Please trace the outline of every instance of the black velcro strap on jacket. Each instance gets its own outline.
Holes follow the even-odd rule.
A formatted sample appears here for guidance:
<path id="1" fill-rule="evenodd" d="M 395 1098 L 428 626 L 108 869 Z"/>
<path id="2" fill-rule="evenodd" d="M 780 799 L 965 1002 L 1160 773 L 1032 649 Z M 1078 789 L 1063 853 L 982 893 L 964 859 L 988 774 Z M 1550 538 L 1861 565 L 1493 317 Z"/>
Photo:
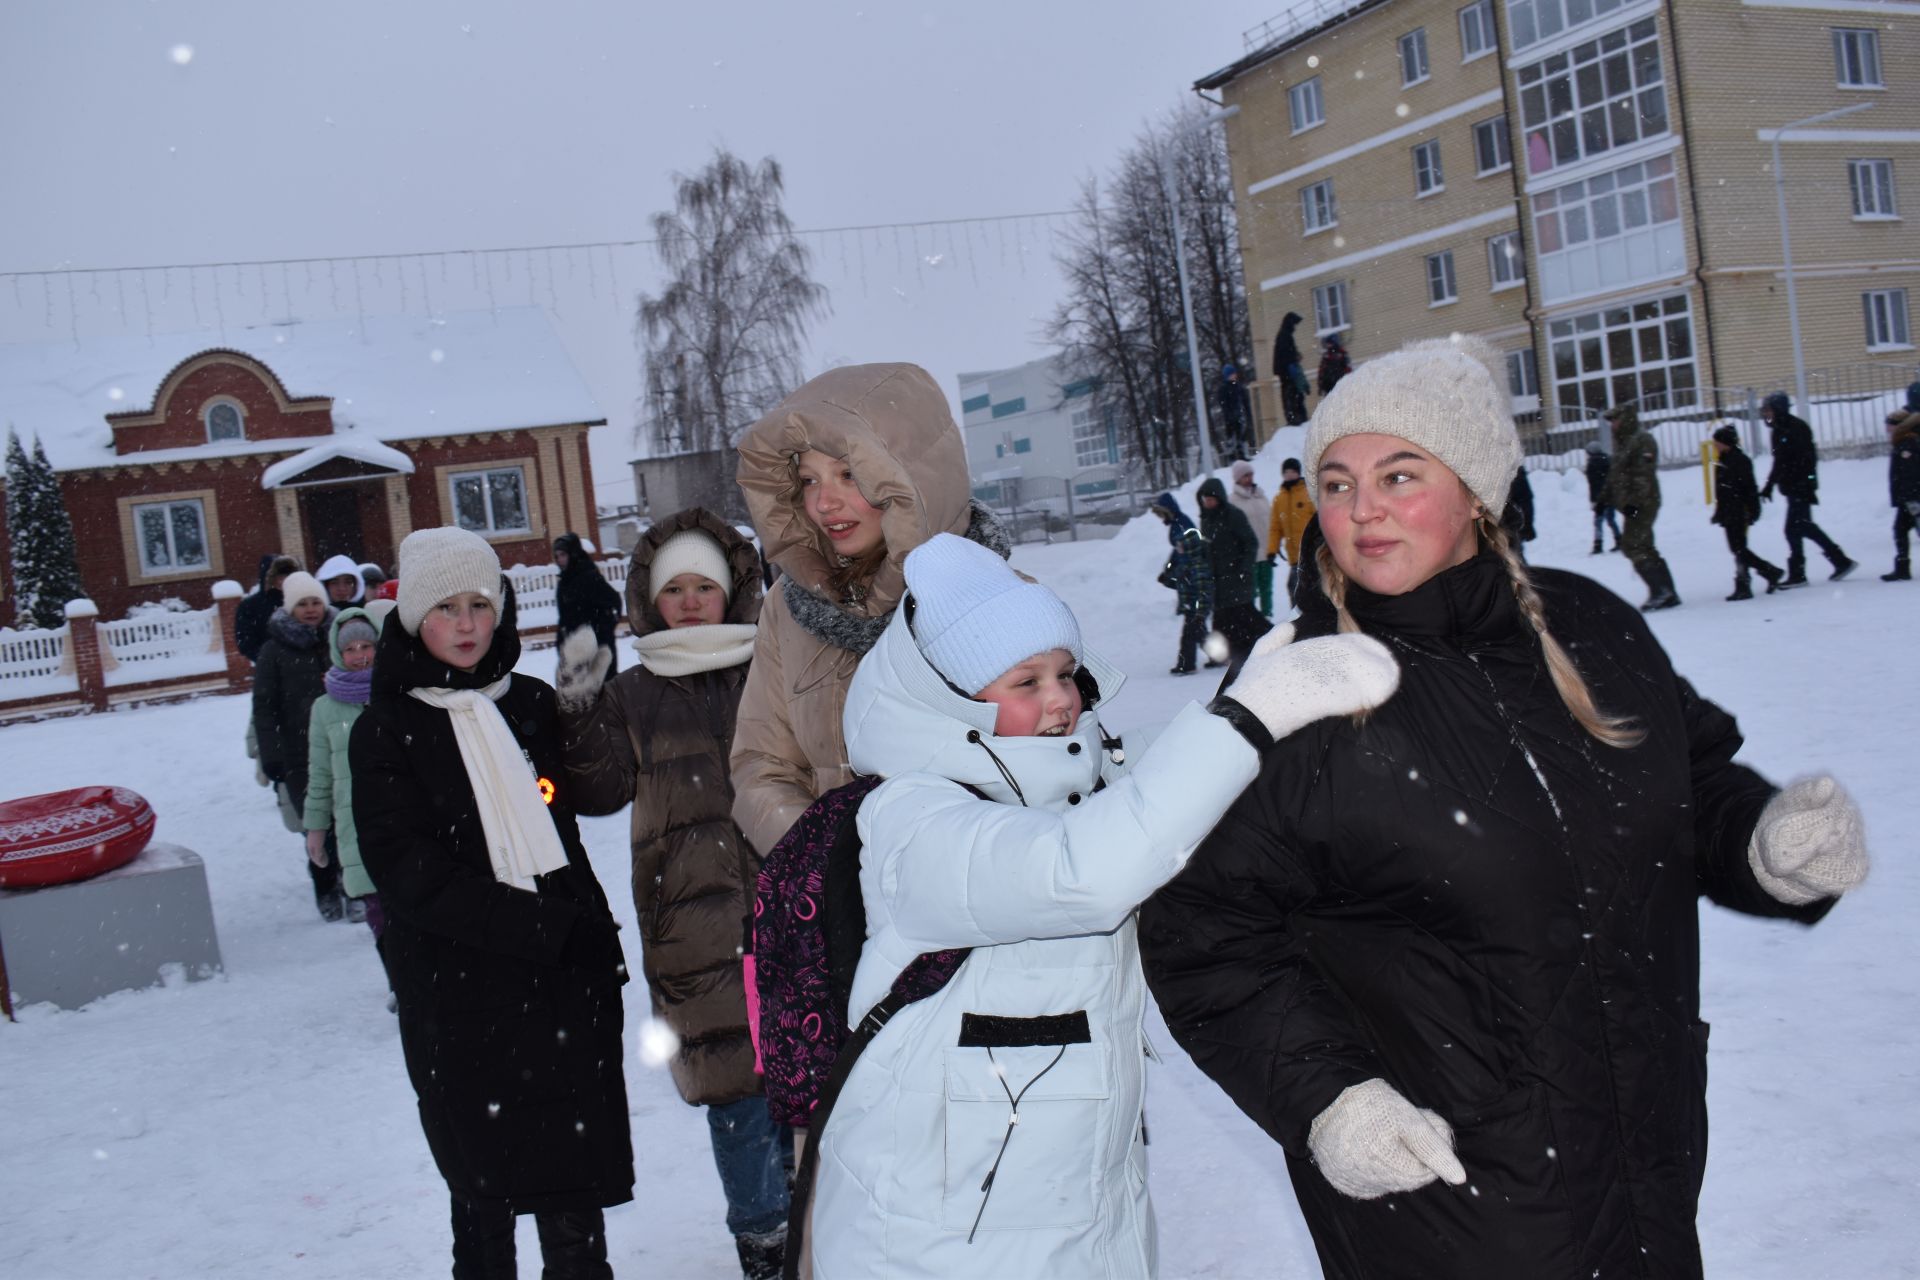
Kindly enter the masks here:
<path id="1" fill-rule="evenodd" d="M 1007 1047 L 1060 1046 L 1092 1043 L 1087 1012 L 1079 1009 L 1070 1013 L 1029 1017 L 1020 1017 L 973 1013 L 963 1013 L 958 1042 L 959 1047 Z"/>

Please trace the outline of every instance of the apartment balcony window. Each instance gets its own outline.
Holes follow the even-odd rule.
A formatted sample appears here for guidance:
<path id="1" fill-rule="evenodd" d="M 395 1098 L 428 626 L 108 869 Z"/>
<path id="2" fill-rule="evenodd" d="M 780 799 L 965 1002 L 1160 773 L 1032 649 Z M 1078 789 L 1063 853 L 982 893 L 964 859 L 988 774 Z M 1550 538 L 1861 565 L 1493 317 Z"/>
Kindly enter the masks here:
<path id="1" fill-rule="evenodd" d="M 1898 217 L 1894 189 L 1891 159 L 1857 159 L 1848 161 L 1854 220 L 1890 220 Z"/>
<path id="2" fill-rule="evenodd" d="M 1350 328 L 1351 320 L 1346 282 L 1340 281 L 1313 288 L 1312 295 L 1317 337 L 1323 337 Z"/>
<path id="3" fill-rule="evenodd" d="M 1324 122 L 1325 116 L 1321 78 L 1316 76 L 1292 87 L 1289 91 L 1289 108 L 1292 132 L 1297 134 Z"/>
<path id="4" fill-rule="evenodd" d="M 1901 288 L 1869 291 L 1862 296 L 1868 351 L 1912 350 L 1908 306 L 1908 290 Z"/>
<path id="5" fill-rule="evenodd" d="M 1399 56 L 1402 72 L 1402 87 L 1410 87 L 1430 78 L 1426 33 L 1424 28 L 1419 28 L 1400 37 L 1398 44 Z"/>
<path id="6" fill-rule="evenodd" d="M 1415 146 L 1412 150 L 1417 197 L 1424 197 L 1444 190 L 1444 177 L 1441 161 L 1439 140 L 1435 139 Z"/>
<path id="7" fill-rule="evenodd" d="M 1833 28 L 1831 33 L 1836 67 L 1837 87 L 1854 88 L 1883 88 L 1877 31 L 1872 29 Z"/>
<path id="8" fill-rule="evenodd" d="M 1304 188 L 1301 193 L 1304 234 L 1311 234 L 1337 226 L 1337 212 L 1332 179 L 1327 179 Z"/>
<path id="9" fill-rule="evenodd" d="M 1513 50 L 1520 50 L 1558 35 L 1564 31 L 1621 9 L 1630 0 L 1507 0 L 1510 39 Z"/>
<path id="10" fill-rule="evenodd" d="M 1458 18 L 1463 64 L 1495 50 L 1496 41 L 1493 19 L 1492 0 L 1477 0 L 1458 11 Z"/>
<path id="11" fill-rule="evenodd" d="M 1650 17 L 1519 69 L 1523 126 L 1529 172 L 1536 175 L 1646 139 L 1666 134 L 1670 130 L 1656 23 Z"/>
<path id="12" fill-rule="evenodd" d="M 1659 278 L 1685 268 L 1685 255 L 1673 158 L 1668 154 L 1543 191 L 1531 197 L 1535 245 L 1539 258 L 1542 300 L 1547 302 Z"/>
<path id="13" fill-rule="evenodd" d="M 1453 303 L 1458 300 L 1457 285 L 1453 253 L 1449 250 L 1427 256 L 1425 261 L 1429 307 L 1436 307 Z"/>
<path id="14" fill-rule="evenodd" d="M 1511 166 L 1507 117 L 1503 114 L 1473 125 L 1476 166 L 1476 176 L 1482 177 L 1508 170 Z"/>
<path id="15" fill-rule="evenodd" d="M 1525 263 L 1518 234 L 1510 232 L 1487 239 L 1487 248 L 1489 268 L 1490 291 L 1496 292 L 1521 285 L 1525 278 Z"/>
<path id="16" fill-rule="evenodd" d="M 1557 405 L 1566 417 L 1600 413 L 1610 406 L 1649 397 L 1661 397 L 1655 405 L 1689 405 L 1697 401 L 1697 382 L 1689 300 L 1684 293 L 1600 310 L 1549 322 L 1549 338 Z"/>

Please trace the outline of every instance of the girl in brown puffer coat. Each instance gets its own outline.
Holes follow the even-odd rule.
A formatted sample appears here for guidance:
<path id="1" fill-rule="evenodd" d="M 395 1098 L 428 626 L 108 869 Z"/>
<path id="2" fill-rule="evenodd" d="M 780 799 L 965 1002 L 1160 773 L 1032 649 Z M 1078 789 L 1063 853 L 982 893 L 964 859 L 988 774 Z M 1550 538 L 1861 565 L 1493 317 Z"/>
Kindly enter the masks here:
<path id="1" fill-rule="evenodd" d="M 785 1131 L 768 1117 L 750 1039 L 739 949 L 760 861 L 731 816 L 734 796 L 727 769 L 735 718 L 747 677 L 761 603 L 759 556 L 751 542 L 716 516 L 695 507 L 653 524 L 633 551 L 626 590 L 628 616 L 640 662 L 600 689 L 596 678 L 577 679 L 571 674 L 600 660 L 593 630 L 583 626 L 563 644 L 561 696 L 567 770 L 582 812 L 612 813 L 631 802 L 632 887 L 652 1012 L 679 1040 L 668 1066 L 683 1100 L 706 1108 L 712 1145 L 728 1205 L 727 1220 L 746 1277 L 778 1275 L 788 1214 Z"/>

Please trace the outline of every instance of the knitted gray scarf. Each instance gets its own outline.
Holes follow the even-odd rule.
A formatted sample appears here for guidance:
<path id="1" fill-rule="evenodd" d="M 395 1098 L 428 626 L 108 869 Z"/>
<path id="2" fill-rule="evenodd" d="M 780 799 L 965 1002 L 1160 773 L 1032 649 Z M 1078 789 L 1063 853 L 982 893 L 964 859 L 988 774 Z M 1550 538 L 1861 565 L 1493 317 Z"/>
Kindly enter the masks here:
<path id="1" fill-rule="evenodd" d="M 863 656 L 875 644 L 890 622 L 894 609 L 873 617 L 854 613 L 809 591 L 789 577 L 784 586 L 785 601 L 794 620 L 804 629 L 826 643 Z M 969 524 L 964 536 L 1006 558 L 1010 557 L 1012 546 L 1010 535 L 991 509 L 977 499 L 969 501 Z"/>

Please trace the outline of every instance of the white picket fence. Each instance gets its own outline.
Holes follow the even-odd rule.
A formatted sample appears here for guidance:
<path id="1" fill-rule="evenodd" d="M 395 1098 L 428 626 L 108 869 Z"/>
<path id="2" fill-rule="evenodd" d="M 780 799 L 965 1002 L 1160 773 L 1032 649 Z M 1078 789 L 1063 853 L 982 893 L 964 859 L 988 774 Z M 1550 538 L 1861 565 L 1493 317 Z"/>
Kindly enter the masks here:
<path id="1" fill-rule="evenodd" d="M 65 670 L 69 628 L 64 625 L 51 630 L 26 630 L 0 629 L 0 698 L 21 699 L 78 692 L 78 677 L 70 670 Z"/>
<path id="2" fill-rule="evenodd" d="M 155 680 L 225 672 L 226 664 L 217 606 L 197 611 L 157 614 L 97 624 L 103 652 L 104 682 L 109 687 Z"/>
<path id="3" fill-rule="evenodd" d="M 523 632 L 540 628 L 558 626 L 556 592 L 560 571 L 556 566 L 548 564 L 536 566 L 515 565 L 504 572 L 513 585 L 517 609 L 517 627 Z M 603 578 L 624 596 L 629 560 L 625 556 L 594 561 Z"/>

